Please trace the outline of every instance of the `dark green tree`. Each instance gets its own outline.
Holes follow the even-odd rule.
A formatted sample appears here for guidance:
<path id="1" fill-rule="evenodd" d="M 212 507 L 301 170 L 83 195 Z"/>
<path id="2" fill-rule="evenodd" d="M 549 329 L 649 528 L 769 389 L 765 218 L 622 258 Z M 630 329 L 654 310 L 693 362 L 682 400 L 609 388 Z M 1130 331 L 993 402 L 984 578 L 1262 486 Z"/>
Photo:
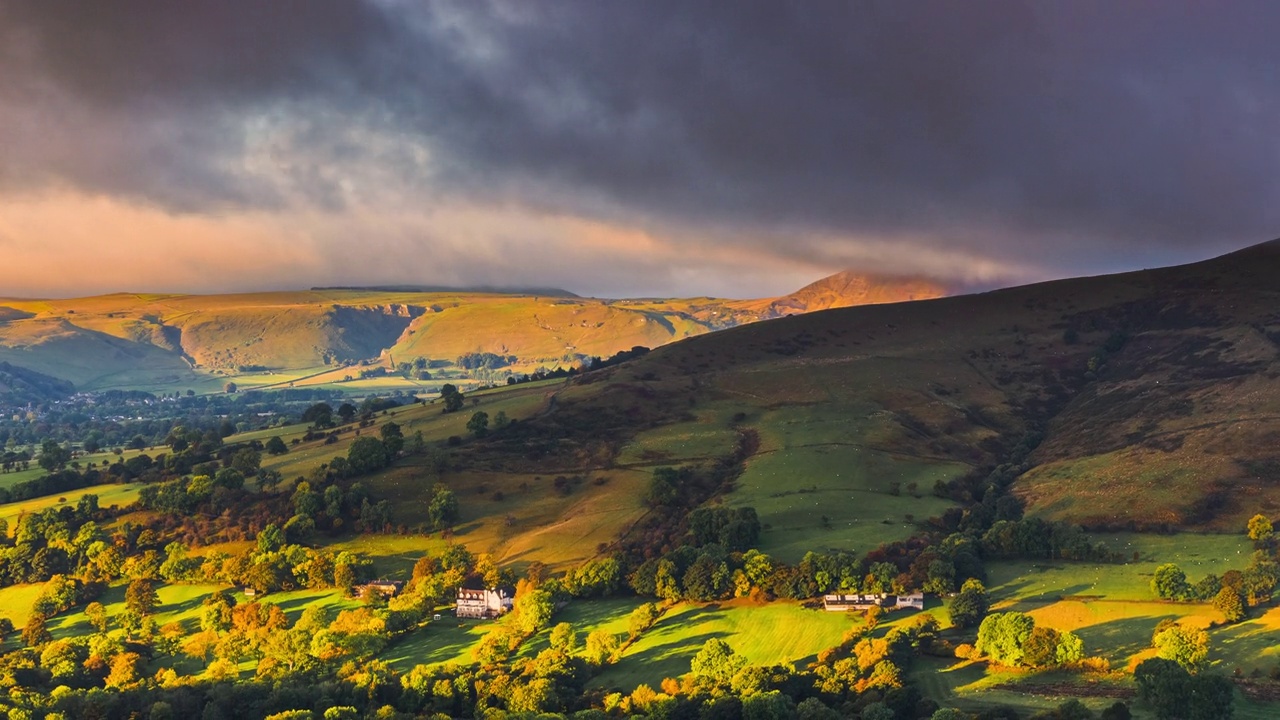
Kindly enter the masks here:
<path id="1" fill-rule="evenodd" d="M 357 413 L 357 407 L 348 402 L 344 402 L 337 410 L 338 415 L 343 424 L 348 424 L 353 421 Z"/>
<path id="2" fill-rule="evenodd" d="M 375 472 L 387 466 L 389 459 L 386 447 L 381 440 L 371 437 L 360 437 L 355 440 L 348 449 L 347 461 L 352 472 L 357 475 Z"/>
<path id="3" fill-rule="evenodd" d="M 488 434 L 489 418 L 488 414 L 483 411 L 478 411 L 472 415 L 466 426 L 468 431 L 478 438 L 483 438 Z"/>
<path id="4" fill-rule="evenodd" d="M 964 583 L 960 592 L 951 601 L 948 608 L 952 625 L 959 628 L 969 628 L 978 625 L 986 615 L 989 607 L 989 603 L 985 589 L 981 582 L 972 578 Z"/>
<path id="5" fill-rule="evenodd" d="M 400 452 L 404 445 L 404 439 L 400 425 L 393 422 L 385 422 L 380 429 L 380 436 L 383 443 L 389 456 L 394 457 Z"/>
<path id="6" fill-rule="evenodd" d="M 1176 565 L 1171 563 L 1167 563 L 1158 567 L 1151 582 L 1151 587 L 1154 593 L 1161 599 L 1183 599 L 1190 593 L 1190 587 L 1187 582 L 1185 573 Z"/>
<path id="7" fill-rule="evenodd" d="M 62 469 L 71 458 L 71 452 L 64 448 L 56 441 L 51 439 L 47 439 L 42 443 L 40 455 L 38 461 L 40 467 L 51 473 Z"/>
<path id="8" fill-rule="evenodd" d="M 461 409 L 464 403 L 464 395 L 460 393 L 455 385 L 447 383 L 440 388 L 440 395 L 444 403 L 444 407 L 443 412 L 448 413 L 455 412 Z"/>
<path id="9" fill-rule="evenodd" d="M 268 454 L 275 455 L 280 455 L 288 453 L 288 445 L 278 436 L 273 436 L 265 443 L 265 449 Z"/>
<path id="10" fill-rule="evenodd" d="M 329 404 L 321 402 L 308 407 L 302 414 L 300 418 L 302 422 L 311 424 L 314 429 L 322 429 L 330 427 L 334 424 L 332 420 L 333 410 Z"/>

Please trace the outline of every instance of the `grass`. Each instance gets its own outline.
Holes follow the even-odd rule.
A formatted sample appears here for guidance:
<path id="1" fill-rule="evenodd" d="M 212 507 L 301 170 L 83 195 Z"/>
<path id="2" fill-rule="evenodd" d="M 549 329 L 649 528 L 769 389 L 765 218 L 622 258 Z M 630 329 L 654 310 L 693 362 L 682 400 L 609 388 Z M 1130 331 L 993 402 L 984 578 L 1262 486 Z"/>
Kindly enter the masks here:
<path id="1" fill-rule="evenodd" d="M 619 663 L 592 682 L 600 686 L 632 689 L 643 682 L 656 688 L 664 677 L 676 677 L 688 672 L 690 661 L 706 641 L 712 638 L 721 638 L 751 663 L 760 665 L 793 664 L 799 667 L 813 661 L 822 650 L 839 644 L 847 631 L 854 626 L 855 619 L 843 613 L 829 613 L 804 608 L 795 603 L 779 602 L 762 605 L 735 601 L 709 604 L 682 603 L 673 607 L 649 630 L 627 649 Z"/>
<path id="2" fill-rule="evenodd" d="M 22 627 L 28 618 L 32 606 L 43 590 L 43 583 L 10 586 L 0 589 L 0 617 L 8 618 L 16 627 Z"/>
<path id="3" fill-rule="evenodd" d="M 789 562 L 797 562 L 807 551 L 833 548 L 865 552 L 887 542 L 904 539 L 919 531 L 919 523 L 944 511 L 953 504 L 929 494 L 935 481 L 953 476 L 959 468 L 938 464 L 924 463 L 850 445 L 824 445 L 777 451 L 753 458 L 727 500 L 730 506 L 754 506 L 765 527 L 759 549 Z M 915 483 L 917 496 L 904 488 Z"/>
<path id="4" fill-rule="evenodd" d="M 168 452 L 168 448 L 146 448 L 141 450 L 123 449 L 120 455 L 116 455 L 113 451 L 105 451 L 77 456 L 73 462 L 82 467 L 86 466 L 90 463 L 97 465 L 109 465 L 121 460 L 128 460 L 140 454 L 148 454 L 154 457 L 157 452 Z M 0 474 L 0 488 L 10 488 L 20 483 L 40 478 L 48 474 L 34 459 L 27 469 L 18 471 Z M 39 448 L 31 448 L 35 452 Z"/>
<path id="5" fill-rule="evenodd" d="M 419 664 L 436 664 L 447 663 L 470 664 L 474 661 L 471 653 L 494 622 L 459 619 L 453 616 L 451 611 L 442 611 L 440 620 L 431 622 L 424 628 L 386 651 L 382 657 L 395 669 L 404 672 Z M 587 635 L 597 630 L 623 635 L 627 632 L 630 612 L 643 601 L 634 597 L 590 601 L 576 601 L 556 612 L 551 625 L 566 622 L 571 624 L 577 633 L 579 649 L 585 644 Z M 549 646 L 550 628 L 542 631 L 524 643 L 518 652 L 522 656 L 532 656 Z"/>
<path id="6" fill-rule="evenodd" d="M 1220 575 L 1230 569 L 1242 570 L 1249 565 L 1253 545 L 1242 535 L 1224 535 L 1185 533 L 1170 535 L 1126 534 L 1093 534 L 1093 539 L 1126 556 L 1128 560 L 1120 564 L 1105 564 L 1061 562 L 1000 561 L 988 564 L 988 587 L 995 597 L 1040 600 L 1074 596 L 1104 597 L 1110 600 L 1156 600 L 1149 583 L 1158 565 L 1172 562 L 1182 568 L 1192 584 L 1210 573 Z"/>
<path id="7" fill-rule="evenodd" d="M 101 485 L 28 500 L 0 505 L 0 518 L 7 522 L 12 533 L 16 528 L 18 518 L 22 515 L 62 505 L 75 506 L 81 497 L 87 495 L 97 495 L 99 507 L 106 508 L 114 506 L 126 507 L 136 502 L 142 483 L 130 483 L 118 485 Z"/>

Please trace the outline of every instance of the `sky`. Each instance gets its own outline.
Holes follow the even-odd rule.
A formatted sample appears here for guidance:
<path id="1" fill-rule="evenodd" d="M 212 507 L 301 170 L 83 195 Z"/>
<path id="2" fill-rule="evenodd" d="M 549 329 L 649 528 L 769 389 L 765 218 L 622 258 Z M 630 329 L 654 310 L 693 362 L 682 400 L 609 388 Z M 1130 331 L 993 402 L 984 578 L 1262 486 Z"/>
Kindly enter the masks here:
<path id="1" fill-rule="evenodd" d="M 972 287 L 1153 267 L 1202 259 L 1280 236 L 1279 64 L 1280 3 L 1174 0 L 919 2 L 592 1 L 228 0 L 0 0 L 0 296 L 69 296 L 118 291 L 211 292 L 370 284 L 477 284 L 558 287 L 594 296 L 771 297 L 841 269 L 928 276 Z"/>

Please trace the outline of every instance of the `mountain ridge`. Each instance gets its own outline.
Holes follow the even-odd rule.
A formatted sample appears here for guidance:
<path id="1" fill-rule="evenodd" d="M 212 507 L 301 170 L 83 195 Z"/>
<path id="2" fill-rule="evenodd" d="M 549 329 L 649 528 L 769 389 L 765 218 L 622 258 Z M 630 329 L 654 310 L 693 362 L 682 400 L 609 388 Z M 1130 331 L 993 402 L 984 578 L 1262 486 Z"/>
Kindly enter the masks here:
<path id="1" fill-rule="evenodd" d="M 866 280 L 855 295 L 841 296 L 841 287 L 853 289 L 856 283 L 846 277 L 843 285 L 776 298 L 737 300 L 706 298 L 596 299 L 548 289 L 514 288 L 499 292 L 444 290 L 427 292 L 408 286 L 200 295 L 164 293 L 114 293 L 82 298 L 50 299 L 0 299 L 0 359 L 61 377 L 84 389 L 183 385 L 210 371 L 232 376 L 248 368 L 273 371 L 336 368 L 355 363 L 389 367 L 395 362 L 421 358 L 446 362 L 473 353 L 515 357 L 517 368 L 571 366 L 590 356 L 607 356 L 638 345 L 655 347 L 684 338 L 755 321 L 842 304 L 910 299 L 921 291 L 916 281 L 897 289 L 893 279 Z"/>

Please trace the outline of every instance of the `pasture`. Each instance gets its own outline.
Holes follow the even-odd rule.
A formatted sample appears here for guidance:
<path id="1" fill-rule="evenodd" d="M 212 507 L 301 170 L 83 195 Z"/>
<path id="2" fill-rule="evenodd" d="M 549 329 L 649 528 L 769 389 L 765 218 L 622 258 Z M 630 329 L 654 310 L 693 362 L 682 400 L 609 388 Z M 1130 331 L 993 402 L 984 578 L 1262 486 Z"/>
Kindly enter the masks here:
<path id="1" fill-rule="evenodd" d="M 139 482 L 116 485 L 100 485 L 32 499 L 0 505 L 0 518 L 8 523 L 11 535 L 16 528 L 17 520 L 21 515 L 63 505 L 75 506 L 81 497 L 88 495 L 98 495 L 98 504 L 102 509 L 116 506 L 123 508 L 134 503 L 142 486 Z"/>
<path id="2" fill-rule="evenodd" d="M 751 663 L 760 665 L 791 664 L 801 667 L 814 660 L 819 652 L 839 644 L 847 631 L 860 622 L 854 615 L 807 609 L 795 603 L 779 602 L 759 605 L 740 600 L 709 604 L 681 603 L 669 609 L 657 623 L 626 649 L 619 663 L 591 682 L 598 687 L 630 689 L 642 682 L 656 688 L 664 677 L 677 677 L 689 672 L 690 661 L 708 639 L 721 638 Z"/>
<path id="3" fill-rule="evenodd" d="M 957 467 L 902 458 L 852 445 L 820 445 L 763 453 L 752 458 L 726 501 L 731 507 L 754 506 L 764 527 L 759 549 L 789 562 L 796 562 L 809 550 L 837 549 L 864 552 L 885 543 L 903 539 L 919 531 L 920 523 L 943 512 L 953 504 L 930 494 L 935 480 L 949 478 L 957 472 Z"/>

